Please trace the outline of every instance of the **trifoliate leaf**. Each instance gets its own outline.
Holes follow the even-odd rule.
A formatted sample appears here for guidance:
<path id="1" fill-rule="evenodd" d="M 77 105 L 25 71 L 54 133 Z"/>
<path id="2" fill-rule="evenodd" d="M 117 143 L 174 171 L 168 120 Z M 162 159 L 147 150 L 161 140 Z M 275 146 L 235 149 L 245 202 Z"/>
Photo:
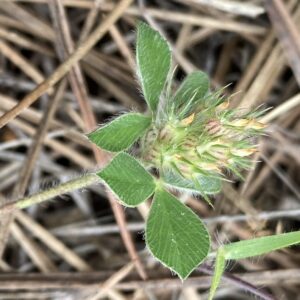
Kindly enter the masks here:
<path id="1" fill-rule="evenodd" d="M 137 37 L 136 51 L 137 67 L 137 72 L 144 96 L 152 112 L 155 112 L 170 69 L 171 63 L 171 52 L 168 43 L 161 35 L 146 24 L 142 22 L 138 24 Z"/>
<path id="2" fill-rule="evenodd" d="M 205 226 L 195 213 L 170 194 L 164 190 L 156 190 L 154 199 L 147 222 L 146 231 L 146 242 L 152 254 L 165 265 L 176 273 L 183 280 L 207 257 L 210 246 L 210 240 L 209 235 Z"/>
<path id="3" fill-rule="evenodd" d="M 138 113 L 128 113 L 117 118 L 112 121 L 106 125 L 88 134 L 88 138 L 95 144 L 105 150 L 113 152 L 117 152 L 128 149 L 138 138 L 142 136 L 150 125 L 151 122 L 151 118 Z"/>
<path id="4" fill-rule="evenodd" d="M 98 176 L 105 181 L 105 182 L 114 193 L 119 199 L 122 204 L 126 206 L 133 207 L 138 205 L 144 201 L 152 195 L 155 189 L 155 183 L 154 179 L 143 167 L 136 159 L 129 155 L 125 153 L 120 153 L 113 158 L 113 159 L 104 169 L 97 173 Z"/>

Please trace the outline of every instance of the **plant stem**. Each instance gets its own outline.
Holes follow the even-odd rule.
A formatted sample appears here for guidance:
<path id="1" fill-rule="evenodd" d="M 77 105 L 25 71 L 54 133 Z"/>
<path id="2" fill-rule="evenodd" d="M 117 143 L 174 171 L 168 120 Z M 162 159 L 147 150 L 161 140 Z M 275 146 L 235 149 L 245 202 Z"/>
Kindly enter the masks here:
<path id="1" fill-rule="evenodd" d="M 78 189 L 84 188 L 100 181 L 98 175 L 91 173 L 89 173 L 73 180 L 66 182 L 52 188 L 30 196 L 17 200 L 13 202 L 9 202 L 1 206 L 0 205 L 0 210 L 19 208 L 17 209 L 23 209 L 35 204 L 37 204 L 55 197 L 72 191 Z"/>
<path id="2" fill-rule="evenodd" d="M 225 272 L 224 272 L 222 276 L 226 280 L 233 283 L 235 285 L 239 288 L 240 288 L 253 294 L 259 297 L 264 300 L 276 300 L 273 296 L 248 282 L 229 273 Z M 198 269 L 202 272 L 209 275 L 213 276 L 214 274 L 214 270 L 209 266 L 205 264 L 202 264 Z"/>

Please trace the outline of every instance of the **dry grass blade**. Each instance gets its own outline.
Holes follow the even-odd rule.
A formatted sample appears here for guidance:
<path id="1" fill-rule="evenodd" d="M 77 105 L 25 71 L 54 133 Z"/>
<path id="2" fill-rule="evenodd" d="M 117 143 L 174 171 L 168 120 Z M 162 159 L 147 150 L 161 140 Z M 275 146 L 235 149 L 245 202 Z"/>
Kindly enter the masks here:
<path id="1" fill-rule="evenodd" d="M 75 63 L 69 75 L 71 85 L 78 102 L 83 118 L 86 131 L 92 131 L 96 126 L 96 120 L 91 105 L 88 100 L 87 94 L 87 90 L 84 83 L 84 78 L 80 67 L 78 63 Z M 141 277 L 146 279 L 146 274 L 137 253 L 132 239 L 128 230 L 127 229 L 125 215 L 121 207 L 117 202 L 114 196 L 109 192 L 109 198 L 114 214 L 119 225 L 122 238 L 131 258 L 134 262 Z M 57 0 L 53 0 L 54 10 L 54 17 L 58 30 L 60 33 L 61 47 L 64 53 L 64 57 L 74 51 L 74 44 L 71 37 L 70 30 L 63 5 Z M 104 152 L 99 149 L 95 146 L 93 146 L 93 151 L 97 162 L 101 167 L 109 160 Z"/>
<path id="2" fill-rule="evenodd" d="M 217 0 L 187 0 L 188 2 L 197 4 L 202 5 L 210 6 L 225 12 L 228 12 L 234 14 L 252 17 L 256 17 L 264 13 L 264 9 L 263 7 L 250 2 L 246 2 L 244 3 L 239 1 Z"/>
<path id="3" fill-rule="evenodd" d="M 288 61 L 289 61 L 290 66 L 294 73 L 299 86 L 300 84 L 300 34 L 297 27 L 287 9 L 284 3 L 280 0 L 267 0 L 266 5 L 267 11 L 274 25 L 275 30 L 282 45 L 285 50 L 284 52 Z"/>
<path id="4" fill-rule="evenodd" d="M 86 298 L 86 300 L 97 300 L 102 298 L 107 292 L 107 291 L 113 287 L 125 277 L 130 273 L 133 268 L 134 264 L 132 263 L 130 263 L 126 265 L 114 274 L 107 280 L 102 284 L 99 287 L 100 291 L 99 291 L 94 295 L 90 297 Z"/>
<path id="5" fill-rule="evenodd" d="M 61 78 L 67 74 L 74 64 L 84 57 L 87 53 L 108 30 L 111 25 L 117 20 L 124 11 L 130 4 L 133 0 L 122 0 L 106 18 L 82 44 L 78 46 L 75 52 L 61 65 L 53 72 L 53 74 L 44 81 L 34 90 L 24 98 L 20 102 L 20 103 L 7 113 L 0 117 L 0 128 L 7 124 L 10 120 L 16 117 L 21 111 L 29 106 L 38 99 L 41 95 L 47 91 L 58 82 Z"/>
<path id="6" fill-rule="evenodd" d="M 36 132 L 34 142 L 28 152 L 28 155 L 20 171 L 19 175 L 19 179 L 18 183 L 14 186 L 13 198 L 21 197 L 24 195 L 34 167 L 34 164 L 38 158 L 50 122 L 63 95 L 65 88 L 65 82 L 62 82 L 57 92 L 45 113 L 45 118 L 42 120 L 43 122 L 38 131 Z M 8 223 L 1 226 L 0 231 L 0 235 L 5 242 L 9 233 L 10 222 L 13 222 L 13 210 L 10 217 L 6 216 Z M 1 257 L 5 247 L 5 243 L 0 243 L 0 257 Z"/>
<path id="7" fill-rule="evenodd" d="M 11 226 L 11 230 L 13 235 L 24 249 L 29 256 L 32 260 L 35 265 L 44 273 L 47 273 L 54 272 L 58 269 L 56 267 L 51 260 L 35 242 L 30 238 L 26 236 L 25 232 L 15 223 L 14 222 Z"/>
<path id="8" fill-rule="evenodd" d="M 29 61 L 28 61 L 19 54 L 3 41 L 1 39 L 0 42 L 0 50 L 2 54 L 6 56 L 16 65 L 27 75 L 37 83 L 41 83 L 44 79 L 43 75 L 35 68 L 31 65 Z"/>
<path id="9" fill-rule="evenodd" d="M 93 270 L 90 266 L 82 259 L 78 255 L 72 251 L 45 229 L 40 225 L 34 221 L 28 216 L 24 213 L 19 210 L 16 214 L 18 221 L 30 230 L 33 234 L 35 236 L 42 240 L 48 247 L 60 256 L 73 267 L 78 270 L 84 272 Z"/>
<path id="10" fill-rule="evenodd" d="M 211 236 L 212 251 L 230 242 L 298 230 L 300 222 L 299 159 L 300 106 L 299 83 L 299 47 L 300 2 L 296 0 L 245 0 L 175 0 L 171 1 L 93 0 L 0 0 L 0 244 L 0 299 L 82 299 L 91 300 L 102 299 L 123 300 L 179 298 L 183 300 L 207 298 L 207 290 L 210 286 L 212 269 L 206 264 L 215 258 L 215 252 L 211 252 L 207 259 L 183 284 L 153 257 L 145 246 L 145 224 L 154 199 L 149 199 L 135 209 L 122 207 L 94 173 L 106 165 L 114 156 L 93 146 L 85 134 L 128 111 L 149 114 L 137 78 L 135 55 L 137 24 L 142 20 L 155 28 L 166 38 L 172 49 L 176 69 L 172 74 L 172 85 L 168 86 L 171 95 L 176 91 L 188 73 L 199 70 L 204 71 L 210 78 L 212 91 L 222 90 L 228 104 L 242 114 L 250 108 L 266 109 L 259 121 L 267 124 L 266 133 L 254 141 L 259 147 L 246 170 L 237 170 L 238 177 L 228 171 L 220 193 L 208 196 L 213 208 L 200 196 L 170 191 L 204 220 Z M 216 298 L 233 299 L 249 298 L 245 291 L 267 298 L 299 299 L 299 259 L 297 245 L 280 251 L 276 251 L 258 259 L 242 259 L 229 267 Z M 126 152 L 139 158 L 142 141 L 138 141 Z M 221 128 L 229 126 L 227 118 L 220 120 Z M 232 282 L 228 283 L 229 273 L 236 274 Z M 209 160 L 215 159 L 205 152 L 202 157 Z M 201 110 L 198 119 L 206 112 Z M 202 139 L 202 134 L 194 139 Z"/>
<path id="11" fill-rule="evenodd" d="M 23 47 L 23 48 L 32 50 L 51 56 L 53 56 L 53 52 L 45 46 L 36 44 L 31 40 L 24 36 L 16 33 L 17 32 L 6 30 L 8 29 L 2 28 L 0 26 L 0 37 L 12 43 L 14 43 L 18 45 Z"/>
<path id="12" fill-rule="evenodd" d="M 57 91 L 53 98 L 50 102 L 48 107 L 45 112 L 44 117 L 41 121 L 41 125 L 36 133 L 35 132 L 34 141 L 29 150 L 26 159 L 23 166 L 20 171 L 20 179 L 14 189 L 13 199 L 25 196 L 24 195 L 34 167 L 34 163 L 37 161 L 49 126 L 54 116 L 56 111 L 65 91 L 66 86 L 66 82 L 62 80 L 62 82 L 59 86 Z"/>
<path id="13" fill-rule="evenodd" d="M 300 94 L 298 94 L 289 99 L 279 106 L 274 109 L 270 112 L 261 118 L 261 122 L 266 123 L 272 121 L 282 115 L 289 112 L 291 110 L 295 108 L 300 106 Z"/>

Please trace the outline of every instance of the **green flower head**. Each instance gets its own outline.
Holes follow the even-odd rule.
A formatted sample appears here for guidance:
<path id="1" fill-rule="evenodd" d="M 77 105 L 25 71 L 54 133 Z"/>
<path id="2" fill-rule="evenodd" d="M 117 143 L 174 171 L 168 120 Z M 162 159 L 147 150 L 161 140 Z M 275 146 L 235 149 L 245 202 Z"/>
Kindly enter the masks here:
<path id="1" fill-rule="evenodd" d="M 150 165 L 158 169 L 161 174 L 171 173 L 175 176 L 199 184 L 199 178 L 205 177 L 218 178 L 222 179 L 225 171 L 229 170 L 240 177 L 240 169 L 249 168 L 251 161 L 249 157 L 257 150 L 254 137 L 263 133 L 264 125 L 256 119 L 262 113 L 258 111 L 244 113 L 240 110 L 229 108 L 229 102 L 226 98 L 221 96 L 221 92 L 211 93 L 208 88 L 200 93 L 197 90 L 204 85 L 198 80 L 198 89 L 192 91 L 185 88 L 185 93 L 180 94 L 184 87 L 180 87 L 175 96 L 166 96 L 165 106 L 161 108 L 157 115 L 157 122 L 153 123 L 142 142 L 142 159 Z M 195 72 L 188 76 L 182 85 L 191 86 L 187 82 L 197 77 L 203 81 L 207 76 L 201 72 Z"/>

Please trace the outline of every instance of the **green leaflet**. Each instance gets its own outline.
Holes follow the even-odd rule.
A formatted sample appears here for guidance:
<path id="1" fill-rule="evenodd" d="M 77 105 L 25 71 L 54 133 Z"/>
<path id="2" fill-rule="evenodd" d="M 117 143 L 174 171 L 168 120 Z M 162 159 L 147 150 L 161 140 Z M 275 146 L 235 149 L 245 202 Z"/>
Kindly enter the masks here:
<path id="1" fill-rule="evenodd" d="M 125 153 L 121 152 L 115 156 L 111 162 L 105 168 L 96 174 L 104 180 L 109 187 L 117 196 L 122 204 L 126 206 L 133 207 L 137 206 L 144 201 L 153 194 L 156 186 L 155 183 L 154 178 L 142 167 L 138 161 L 131 156 Z"/>
<path id="2" fill-rule="evenodd" d="M 175 113 L 180 109 L 189 113 L 185 106 L 194 107 L 191 104 L 202 100 L 205 96 L 209 90 L 209 78 L 204 72 L 200 71 L 196 71 L 188 75 L 187 76 L 180 86 L 170 104 L 173 106 Z"/>
<path id="3" fill-rule="evenodd" d="M 159 33 L 144 23 L 140 21 L 137 31 L 136 53 L 137 67 L 137 73 L 143 92 L 146 101 L 152 112 L 156 112 L 156 109 L 170 69 L 171 63 L 171 52 L 168 44 L 165 39 L 163 39 Z"/>
<path id="4" fill-rule="evenodd" d="M 300 243 L 300 230 L 295 232 L 285 233 L 281 234 L 263 237 L 253 239 L 249 240 L 236 242 L 223 246 L 218 249 L 217 254 L 215 265 L 215 270 L 210 291 L 209 300 L 212 300 L 216 290 L 220 282 L 222 274 L 224 272 L 225 264 L 226 260 L 234 259 L 232 260 L 247 258 L 260 255 L 283 248 Z"/>
<path id="5" fill-rule="evenodd" d="M 164 190 L 156 190 L 154 199 L 147 222 L 146 229 L 146 242 L 150 250 L 154 256 L 165 265 L 178 274 L 182 280 L 186 279 L 189 275 L 207 256 L 210 246 L 210 239 L 206 227 L 194 212 L 183 204 L 176 198 Z"/>
<path id="6" fill-rule="evenodd" d="M 182 176 L 170 170 L 167 170 L 161 174 L 162 177 L 165 183 L 166 183 L 172 187 L 173 187 L 194 193 L 202 195 L 210 195 L 215 194 L 220 192 L 222 187 L 221 184 L 221 179 L 204 176 L 199 174 L 197 177 L 197 184 L 196 184 L 192 181 L 182 177 Z"/>
<path id="7" fill-rule="evenodd" d="M 151 118 L 138 113 L 128 113 L 115 119 L 106 125 L 88 134 L 88 138 L 95 144 L 105 150 L 113 152 L 117 152 L 128 149 L 137 139 L 143 135 L 151 123 Z"/>

